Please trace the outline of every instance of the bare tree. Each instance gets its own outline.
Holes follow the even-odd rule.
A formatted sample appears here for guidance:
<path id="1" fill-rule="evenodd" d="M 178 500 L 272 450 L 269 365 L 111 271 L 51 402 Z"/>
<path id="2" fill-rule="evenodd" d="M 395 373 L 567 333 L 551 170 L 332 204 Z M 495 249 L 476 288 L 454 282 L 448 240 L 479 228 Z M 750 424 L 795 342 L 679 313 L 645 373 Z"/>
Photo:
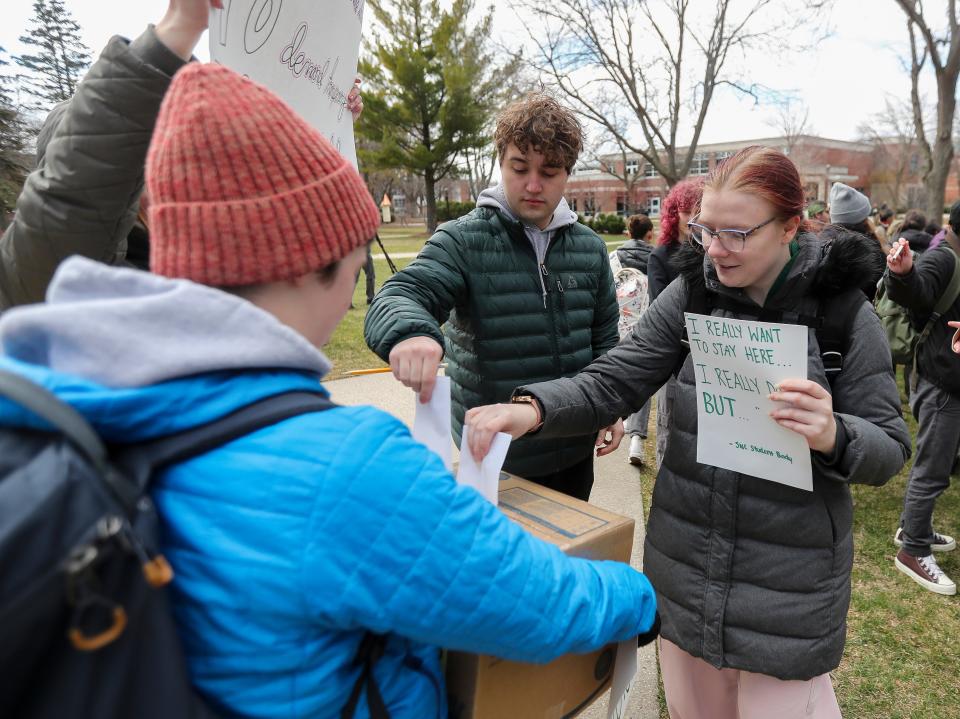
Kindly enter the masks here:
<path id="1" fill-rule="evenodd" d="M 597 139 L 587 142 L 583 154 L 586 158 L 588 163 L 605 173 L 619 180 L 623 185 L 625 196 L 625 205 L 629 213 L 633 211 L 633 200 L 635 188 L 643 176 L 644 169 L 642 160 L 638 160 L 631 150 L 615 136 L 608 132 L 600 135 Z"/>
<path id="2" fill-rule="evenodd" d="M 666 0 L 655 6 L 652 0 L 514 0 L 518 13 L 532 17 L 527 29 L 538 51 L 532 61 L 551 86 L 568 99 L 581 115 L 608 131 L 623 147 L 645 159 L 671 186 L 688 174 L 715 91 L 724 84 L 752 94 L 758 86 L 746 82 L 734 67 L 737 59 L 752 50 L 779 42 L 784 46 L 797 47 L 794 31 L 821 18 L 829 0 L 715 0 L 711 14 L 691 9 L 691 0 Z M 609 119 L 622 111 L 630 120 L 630 129 L 637 128 L 637 139 Z M 693 136 L 682 152 L 678 147 L 678 133 L 689 125 Z"/>
<path id="3" fill-rule="evenodd" d="M 924 13 L 922 0 L 895 0 L 906 15 L 910 44 L 911 98 L 916 138 L 925 160 L 924 182 L 927 216 L 941 218 L 944 207 L 946 181 L 951 170 L 954 153 L 952 134 L 956 105 L 956 92 L 960 66 L 960 24 L 958 20 L 956 0 L 948 0 L 946 12 L 947 28 L 936 34 Z M 920 78 L 928 60 L 933 67 L 937 89 L 936 126 L 932 144 L 924 124 L 924 110 L 919 88 Z"/>
<path id="4" fill-rule="evenodd" d="M 765 123 L 785 139 L 785 152 L 788 156 L 793 157 L 798 146 L 801 142 L 803 136 L 811 132 L 811 127 L 809 121 L 809 108 L 802 102 L 792 97 L 787 97 L 775 104 L 774 115 Z"/>
<path id="5" fill-rule="evenodd" d="M 880 200 L 883 196 L 894 208 L 903 207 L 907 200 L 904 186 L 911 171 L 911 158 L 918 150 L 911 103 L 889 96 L 885 100 L 885 109 L 858 127 L 858 133 L 863 140 L 873 145 L 875 162 L 871 178 L 874 200 Z"/>

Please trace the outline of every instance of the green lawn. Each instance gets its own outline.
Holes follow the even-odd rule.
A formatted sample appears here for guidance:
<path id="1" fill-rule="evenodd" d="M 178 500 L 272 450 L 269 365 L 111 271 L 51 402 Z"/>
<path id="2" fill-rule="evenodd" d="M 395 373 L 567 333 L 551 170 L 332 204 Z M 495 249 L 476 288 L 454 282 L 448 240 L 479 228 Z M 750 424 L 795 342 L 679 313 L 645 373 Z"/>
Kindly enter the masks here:
<path id="1" fill-rule="evenodd" d="M 960 719 L 960 704 L 957 700 L 957 675 L 960 662 L 960 606 L 956 597 L 939 596 L 925 590 L 896 570 L 892 562 L 896 551 L 891 538 L 897 526 L 910 464 L 883 488 L 854 487 L 856 549 L 847 647 L 843 662 L 833 677 L 845 717 L 927 718 Z M 955 537 L 960 526 L 960 496 L 954 488 L 946 492 L 938 502 L 934 521 L 936 528 Z M 954 579 L 960 579 L 960 552 L 937 555 L 939 566 Z M 913 438 L 917 428 L 908 408 L 903 407 Z"/>
<path id="2" fill-rule="evenodd" d="M 337 379 L 347 376 L 343 373 L 352 370 L 386 366 L 367 346 L 363 338 L 363 325 L 367 309 L 365 293 L 365 275 L 361 271 L 359 281 L 354 292 L 353 301 L 354 308 L 348 311 L 324 351 L 334 364 L 329 379 Z M 390 270 L 385 260 L 374 259 L 376 286 L 378 290 L 390 275 Z M 411 262 L 411 259 L 396 259 L 395 264 L 401 269 Z M 395 251 L 388 244 L 388 252 Z"/>

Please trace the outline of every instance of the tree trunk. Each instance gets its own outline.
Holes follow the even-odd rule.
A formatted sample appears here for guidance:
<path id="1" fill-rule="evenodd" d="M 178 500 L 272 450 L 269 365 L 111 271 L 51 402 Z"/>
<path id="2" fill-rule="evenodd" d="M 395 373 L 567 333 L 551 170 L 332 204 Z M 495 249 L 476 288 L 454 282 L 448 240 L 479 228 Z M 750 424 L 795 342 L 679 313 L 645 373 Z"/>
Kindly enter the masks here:
<path id="1" fill-rule="evenodd" d="M 436 182 L 432 170 L 426 170 L 424 177 L 426 204 L 426 222 L 427 230 L 431 235 L 435 232 L 437 224 L 436 213 L 436 191 L 435 186 Z"/>
<path id="2" fill-rule="evenodd" d="M 925 179 L 926 199 L 926 214 L 929 219 L 941 225 L 945 201 L 945 187 L 950 174 L 953 161 L 953 147 L 951 138 L 939 134 L 933 148 L 933 164 L 929 173 Z"/>

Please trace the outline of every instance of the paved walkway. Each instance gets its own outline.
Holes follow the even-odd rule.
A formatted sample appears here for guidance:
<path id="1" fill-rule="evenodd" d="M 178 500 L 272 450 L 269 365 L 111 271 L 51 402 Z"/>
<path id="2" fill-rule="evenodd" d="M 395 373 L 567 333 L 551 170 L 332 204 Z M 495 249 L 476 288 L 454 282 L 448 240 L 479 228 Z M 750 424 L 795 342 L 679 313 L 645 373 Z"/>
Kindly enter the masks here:
<path id="1" fill-rule="evenodd" d="M 605 509 L 635 518 L 636 523 L 632 565 L 639 568 L 642 558 L 645 513 L 642 506 L 638 472 L 626 462 L 628 441 L 624 441 L 616 452 L 596 461 L 596 480 L 591 496 L 591 502 Z M 343 404 L 371 404 L 389 412 L 411 426 L 414 413 L 414 396 L 412 392 L 395 381 L 390 373 L 334 381 L 326 384 L 334 401 Z M 658 682 L 655 653 L 651 646 L 638 651 L 639 671 L 632 690 L 625 719 L 657 719 L 659 715 L 657 694 Z M 581 715 L 582 719 L 602 719 L 606 718 L 608 693 Z"/>

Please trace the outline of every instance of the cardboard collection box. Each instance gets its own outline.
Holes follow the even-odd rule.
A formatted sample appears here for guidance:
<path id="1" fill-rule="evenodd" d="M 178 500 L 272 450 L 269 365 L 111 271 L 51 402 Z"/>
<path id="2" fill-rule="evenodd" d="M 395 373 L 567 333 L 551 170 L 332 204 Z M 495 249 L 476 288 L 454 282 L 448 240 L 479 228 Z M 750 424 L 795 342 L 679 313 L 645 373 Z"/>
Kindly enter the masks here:
<path id="1" fill-rule="evenodd" d="M 456 652 L 448 652 L 446 674 L 451 719 L 562 719 L 575 716 L 592 703 L 609 687 L 613 676 L 617 645 L 613 643 L 593 653 L 581 655 L 566 655 L 546 665 L 511 662 L 494 657 Z M 633 547 L 634 521 L 525 480 L 503 474 L 499 486 L 499 508 L 511 519 L 536 536 L 557 546 L 568 555 L 591 559 L 607 559 L 629 563 Z"/>

